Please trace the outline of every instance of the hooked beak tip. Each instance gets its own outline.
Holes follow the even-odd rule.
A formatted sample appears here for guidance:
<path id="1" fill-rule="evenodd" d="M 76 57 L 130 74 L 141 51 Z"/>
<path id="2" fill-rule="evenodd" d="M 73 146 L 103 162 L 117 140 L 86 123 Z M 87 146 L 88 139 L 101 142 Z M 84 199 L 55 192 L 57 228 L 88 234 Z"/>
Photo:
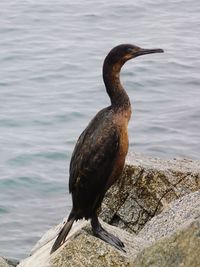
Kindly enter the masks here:
<path id="1" fill-rule="evenodd" d="M 165 51 L 162 49 L 140 49 L 136 54 L 136 56 L 145 55 L 145 54 L 158 53 L 162 53 Z"/>

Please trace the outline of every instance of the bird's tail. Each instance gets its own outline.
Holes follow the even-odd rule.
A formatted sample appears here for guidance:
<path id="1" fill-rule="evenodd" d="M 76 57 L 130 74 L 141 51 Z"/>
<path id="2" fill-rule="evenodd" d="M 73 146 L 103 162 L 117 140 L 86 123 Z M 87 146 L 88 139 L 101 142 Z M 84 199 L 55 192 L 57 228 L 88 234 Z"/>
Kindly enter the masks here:
<path id="1" fill-rule="evenodd" d="M 54 252 L 64 243 L 67 236 L 74 222 L 75 218 L 75 216 L 71 217 L 70 215 L 67 221 L 62 229 L 59 234 L 57 238 L 52 247 L 50 254 L 52 254 Z"/>

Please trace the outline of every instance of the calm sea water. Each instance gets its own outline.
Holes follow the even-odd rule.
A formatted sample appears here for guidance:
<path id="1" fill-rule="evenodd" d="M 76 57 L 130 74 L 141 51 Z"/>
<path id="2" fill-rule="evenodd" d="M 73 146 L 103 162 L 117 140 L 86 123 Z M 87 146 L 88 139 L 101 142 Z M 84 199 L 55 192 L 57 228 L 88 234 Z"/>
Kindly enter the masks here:
<path id="1" fill-rule="evenodd" d="M 178 157 L 199 158 L 200 144 L 200 49 L 200 4 L 198 0 L 169 0 L 103 1 L 79 0 L 74 1 L 56 0 L 16 0 L 10 1 L 2 0 L 0 4 L 0 167 L 0 255 L 21 259 L 27 255 L 34 244 L 44 232 L 63 218 L 70 211 L 71 201 L 67 188 L 69 159 L 75 143 L 79 135 L 97 111 L 110 103 L 102 81 L 101 72 L 102 64 L 105 56 L 112 47 L 121 43 L 131 43 L 148 48 L 163 48 L 166 53 L 144 56 L 129 62 L 124 66 L 121 77 L 124 86 L 130 96 L 133 107 L 133 116 L 129 126 L 130 150 L 165 158 Z"/>

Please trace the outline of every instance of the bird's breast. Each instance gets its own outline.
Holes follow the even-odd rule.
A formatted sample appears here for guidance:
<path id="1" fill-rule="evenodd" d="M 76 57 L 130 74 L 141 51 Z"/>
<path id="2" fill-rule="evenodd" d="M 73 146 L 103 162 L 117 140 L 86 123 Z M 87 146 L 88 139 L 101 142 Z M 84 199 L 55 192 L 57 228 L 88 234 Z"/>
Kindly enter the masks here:
<path id="1" fill-rule="evenodd" d="M 127 125 L 121 125 L 123 126 L 119 127 L 119 137 L 120 135 L 119 141 L 120 139 L 119 147 L 118 156 L 117 154 L 116 162 L 115 166 L 116 166 L 114 170 L 114 176 L 120 176 L 124 166 L 125 160 L 128 150 L 129 143 L 128 136 L 128 132 Z"/>
<path id="2" fill-rule="evenodd" d="M 115 115 L 115 122 L 118 130 L 119 136 L 119 147 L 115 162 L 113 170 L 109 179 L 108 186 L 107 188 L 109 188 L 118 178 L 121 174 L 123 170 L 127 153 L 128 151 L 129 144 L 128 133 L 128 122 L 130 118 L 130 116 L 127 116 L 122 113 L 120 113 Z"/>

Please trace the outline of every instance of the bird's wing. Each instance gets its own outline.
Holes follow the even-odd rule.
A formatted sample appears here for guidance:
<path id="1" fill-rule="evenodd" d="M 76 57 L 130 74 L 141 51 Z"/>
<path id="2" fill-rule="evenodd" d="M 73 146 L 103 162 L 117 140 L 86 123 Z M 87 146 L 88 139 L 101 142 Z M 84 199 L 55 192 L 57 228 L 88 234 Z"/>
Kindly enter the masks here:
<path id="1" fill-rule="evenodd" d="M 78 140 L 71 158 L 70 167 L 69 189 L 71 193 L 77 189 L 86 187 L 88 191 L 89 189 L 94 190 L 95 188 L 100 191 L 101 189 L 105 188 L 106 182 L 112 171 L 119 147 L 119 134 L 116 127 L 108 120 L 104 116 L 104 112 L 98 116 L 96 116 L 81 135 Z"/>

